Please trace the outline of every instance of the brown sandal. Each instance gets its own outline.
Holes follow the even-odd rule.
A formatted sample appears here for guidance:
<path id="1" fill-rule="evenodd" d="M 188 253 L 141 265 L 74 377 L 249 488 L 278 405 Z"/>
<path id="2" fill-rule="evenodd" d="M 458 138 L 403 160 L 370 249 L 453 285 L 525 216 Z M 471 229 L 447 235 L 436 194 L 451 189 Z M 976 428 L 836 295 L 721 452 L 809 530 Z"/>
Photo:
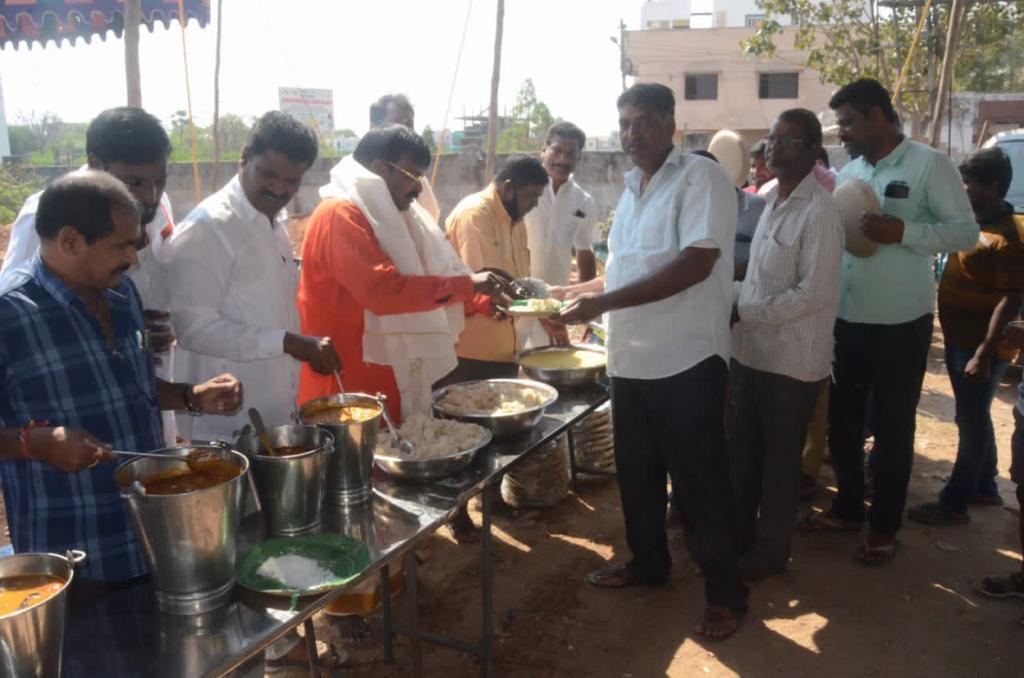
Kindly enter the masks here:
<path id="1" fill-rule="evenodd" d="M 725 607 L 709 606 L 705 608 L 703 620 L 695 628 L 696 633 L 707 640 L 716 641 L 724 640 L 735 633 L 738 629 L 741 621 L 746 613 L 746 609 L 734 610 Z"/>

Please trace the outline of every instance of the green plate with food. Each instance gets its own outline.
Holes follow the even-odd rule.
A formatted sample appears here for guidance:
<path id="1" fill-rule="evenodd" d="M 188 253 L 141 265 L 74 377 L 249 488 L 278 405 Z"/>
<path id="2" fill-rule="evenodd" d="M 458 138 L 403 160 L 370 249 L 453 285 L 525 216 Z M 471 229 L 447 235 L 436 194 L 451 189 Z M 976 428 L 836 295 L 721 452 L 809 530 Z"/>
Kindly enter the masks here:
<path id="1" fill-rule="evenodd" d="M 237 581 L 243 587 L 260 593 L 294 597 L 321 593 L 348 583 L 366 569 L 370 562 L 370 552 L 364 544 L 348 536 L 336 534 L 316 534 L 302 536 L 273 538 L 259 544 L 247 552 L 236 564 Z"/>
<path id="2" fill-rule="evenodd" d="M 514 300 L 507 309 L 508 315 L 519 317 L 551 317 L 560 314 L 564 306 L 563 302 L 556 299 L 547 298 L 545 299 L 522 299 Z"/>

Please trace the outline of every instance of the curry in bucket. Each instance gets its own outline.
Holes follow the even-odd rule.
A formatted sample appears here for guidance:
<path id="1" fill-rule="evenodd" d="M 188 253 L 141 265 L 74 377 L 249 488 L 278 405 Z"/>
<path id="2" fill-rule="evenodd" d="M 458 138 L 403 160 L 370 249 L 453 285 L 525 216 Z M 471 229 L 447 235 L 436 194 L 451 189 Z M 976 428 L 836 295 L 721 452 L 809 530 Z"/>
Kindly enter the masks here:
<path id="1" fill-rule="evenodd" d="M 213 458 L 201 459 L 185 458 L 187 465 L 164 470 L 144 480 L 142 484 L 149 495 L 167 495 L 182 494 L 198 490 L 207 489 L 227 482 L 242 474 L 242 467 L 229 461 Z"/>
<path id="2" fill-rule="evenodd" d="M 372 419 L 381 413 L 381 407 L 346 405 L 344 406 L 330 406 L 304 414 L 303 418 L 307 423 L 316 424 L 334 424 L 359 423 Z"/>
<path id="3" fill-rule="evenodd" d="M 0 579 L 0 616 L 5 616 L 43 602 L 51 598 L 61 591 L 65 584 L 65 580 L 59 577 L 50 575 L 23 575 L 8 577 Z"/>

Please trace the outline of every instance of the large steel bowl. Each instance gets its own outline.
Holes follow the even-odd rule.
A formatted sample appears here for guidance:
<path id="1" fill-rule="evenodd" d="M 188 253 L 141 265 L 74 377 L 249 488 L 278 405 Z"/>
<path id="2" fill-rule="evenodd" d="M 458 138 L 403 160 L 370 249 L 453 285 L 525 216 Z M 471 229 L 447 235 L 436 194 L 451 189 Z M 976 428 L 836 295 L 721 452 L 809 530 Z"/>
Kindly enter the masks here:
<path id="1" fill-rule="evenodd" d="M 529 349 L 517 354 L 516 361 L 524 372 L 532 378 L 550 385 L 564 387 L 573 387 L 594 384 L 606 374 L 606 363 L 598 366 L 590 367 L 560 368 L 543 368 L 527 365 L 523 363 L 524 358 L 537 353 L 555 352 L 586 351 L 601 355 L 606 358 L 606 352 L 604 348 L 590 345 L 575 344 L 568 346 L 552 346 Z"/>
<path id="2" fill-rule="evenodd" d="M 433 405 L 435 413 L 446 418 L 477 424 L 489 430 L 494 437 L 510 436 L 530 430 L 538 423 L 547 408 L 558 399 L 558 391 L 550 385 L 528 379 L 488 379 L 463 382 L 449 385 L 433 391 Z M 498 383 L 511 383 L 541 391 L 549 397 L 541 404 L 512 414 L 462 414 L 446 410 L 439 402 L 452 387 L 465 386 L 481 382 Z"/>
<path id="3" fill-rule="evenodd" d="M 68 591 L 74 577 L 74 566 L 86 557 L 82 551 L 70 551 L 65 555 L 34 553 L 23 553 L 0 558 L 0 578 L 33 575 L 48 575 L 64 580 L 64 585 L 58 593 L 44 601 L 0 617 L 0 675 L 7 676 L 47 678 L 61 675 L 63 645 Z"/>
<path id="4" fill-rule="evenodd" d="M 390 475 L 412 481 L 430 481 L 459 473 L 471 464 L 477 452 L 491 443 L 493 435 L 488 431 L 485 438 L 479 443 L 470 448 L 453 453 L 445 456 L 428 459 L 410 459 L 406 457 L 375 454 L 374 461 L 382 469 Z"/>

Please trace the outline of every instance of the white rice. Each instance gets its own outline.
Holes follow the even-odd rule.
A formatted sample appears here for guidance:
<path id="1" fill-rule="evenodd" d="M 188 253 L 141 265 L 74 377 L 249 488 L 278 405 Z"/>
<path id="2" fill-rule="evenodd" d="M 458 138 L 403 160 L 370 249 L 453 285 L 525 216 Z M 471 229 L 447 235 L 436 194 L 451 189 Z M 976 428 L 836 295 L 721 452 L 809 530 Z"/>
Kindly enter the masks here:
<path id="1" fill-rule="evenodd" d="M 425 460 L 448 456 L 475 446 L 484 440 L 487 434 L 486 429 L 476 424 L 440 419 L 433 419 L 421 413 L 416 413 L 403 422 L 399 430 L 402 437 L 410 441 L 414 448 L 412 454 L 406 455 L 390 445 L 390 436 L 383 432 L 379 437 L 381 443 L 377 449 L 377 453 L 384 456 L 412 460 Z"/>
<path id="2" fill-rule="evenodd" d="M 318 561 L 302 556 L 294 554 L 271 557 L 263 562 L 257 570 L 257 574 L 280 582 L 283 588 L 298 590 L 305 590 L 321 586 L 336 580 L 337 576 L 329 570 L 322 567 Z"/>
<path id="3" fill-rule="evenodd" d="M 547 395 L 537 389 L 515 383 L 482 381 L 471 384 L 450 386 L 439 404 L 448 412 L 461 415 L 473 414 L 478 415 L 515 414 L 540 405 L 546 401 Z"/>

